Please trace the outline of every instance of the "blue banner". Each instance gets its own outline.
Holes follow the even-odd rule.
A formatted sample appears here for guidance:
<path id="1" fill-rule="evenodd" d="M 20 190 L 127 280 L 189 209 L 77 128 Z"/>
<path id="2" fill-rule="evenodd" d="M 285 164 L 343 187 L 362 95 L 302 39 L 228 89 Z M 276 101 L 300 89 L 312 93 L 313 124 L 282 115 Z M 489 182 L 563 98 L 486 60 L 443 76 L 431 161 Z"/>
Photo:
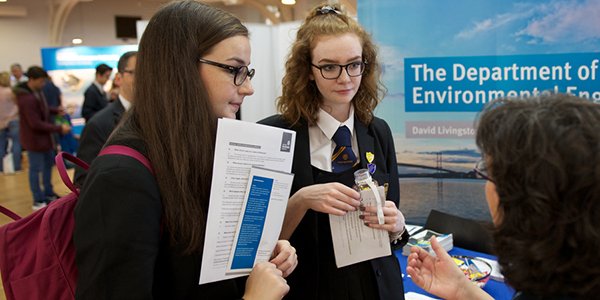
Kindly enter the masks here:
<path id="1" fill-rule="evenodd" d="M 134 51 L 138 49 L 137 45 L 121 45 L 119 46 L 91 47 L 84 46 L 74 47 L 44 48 L 41 49 L 42 60 L 43 68 L 49 71 L 54 70 L 93 69 L 99 64 L 104 63 L 115 68 L 121 55 L 128 51 Z"/>
<path id="2" fill-rule="evenodd" d="M 599 2 L 595 0 L 507 0 L 501 2 L 493 0 L 357 0 L 358 20 L 374 38 L 378 48 L 378 60 L 382 66 L 383 81 L 388 91 L 376 110 L 376 115 L 386 121 L 392 130 L 397 157 L 400 186 L 400 208 L 409 223 L 424 224 L 431 209 L 445 211 L 467 218 L 491 221 L 484 195 L 484 181 L 476 177 L 473 168 L 482 156 L 474 142 L 478 114 L 487 102 L 499 97 L 527 97 L 549 92 L 570 93 L 600 104 L 600 83 L 598 67 L 600 58 L 600 29 L 597 25 Z"/>
<path id="3" fill-rule="evenodd" d="M 569 93 L 600 101 L 600 88 L 597 83 L 600 53 L 569 53 L 567 54 L 555 54 L 492 56 L 437 57 L 427 58 L 405 58 L 405 87 L 406 91 L 405 106 L 407 112 L 475 112 L 480 111 L 484 104 L 498 97 L 515 97 L 536 96 L 545 92 L 554 92 Z"/>

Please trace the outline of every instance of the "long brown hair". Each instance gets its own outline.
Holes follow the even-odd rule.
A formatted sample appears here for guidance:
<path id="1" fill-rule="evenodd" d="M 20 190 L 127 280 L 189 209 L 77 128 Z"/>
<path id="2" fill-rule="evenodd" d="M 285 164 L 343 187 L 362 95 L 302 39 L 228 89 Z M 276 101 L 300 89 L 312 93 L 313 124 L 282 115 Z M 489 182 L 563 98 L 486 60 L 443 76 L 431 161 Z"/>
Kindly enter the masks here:
<path id="1" fill-rule="evenodd" d="M 286 72 L 282 81 L 282 96 L 278 98 L 277 107 L 283 118 L 292 124 L 298 123 L 301 119 L 305 119 L 309 125 L 316 123 L 320 106 L 322 101 L 320 94 L 315 82 L 309 78 L 311 71 L 311 52 L 314 47 L 317 37 L 325 35 L 341 35 L 347 33 L 352 33 L 357 35 L 362 44 L 362 58 L 366 65 L 358 91 L 353 100 L 356 115 L 361 122 L 369 124 L 373 117 L 373 111 L 385 93 L 385 89 L 380 79 L 381 70 L 377 57 L 377 50 L 370 35 L 353 19 L 343 13 L 338 5 L 327 5 L 337 11 L 324 12 L 321 8 L 326 5 L 324 4 L 312 10 L 299 29 L 294 43 L 285 65 Z"/>
<path id="2" fill-rule="evenodd" d="M 195 1 L 182 1 L 168 4 L 158 11 L 150 20 L 140 42 L 136 68 L 134 105 L 123 124 L 121 132 L 126 135 L 128 131 L 143 140 L 146 145 L 149 157 L 155 170 L 163 205 L 163 222 L 167 227 L 173 241 L 182 246 L 186 253 L 202 251 L 208 209 L 216 128 L 216 117 L 212 110 L 206 89 L 200 77 L 198 59 L 221 41 L 234 36 L 248 36 L 248 30 L 237 18 L 226 12 Z"/>

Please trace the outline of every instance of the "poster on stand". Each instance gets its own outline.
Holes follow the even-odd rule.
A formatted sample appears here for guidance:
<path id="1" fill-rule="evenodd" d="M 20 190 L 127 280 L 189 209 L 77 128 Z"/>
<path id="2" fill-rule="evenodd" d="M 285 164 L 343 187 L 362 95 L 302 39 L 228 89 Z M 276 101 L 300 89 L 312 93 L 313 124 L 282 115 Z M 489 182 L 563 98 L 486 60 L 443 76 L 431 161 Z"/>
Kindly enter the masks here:
<path id="1" fill-rule="evenodd" d="M 110 92 L 114 76 L 117 71 L 117 64 L 119 59 L 125 52 L 137 50 L 137 45 L 118 45 L 114 46 L 92 47 L 85 46 L 41 48 L 42 67 L 47 71 L 54 84 L 59 87 L 62 93 L 62 105 L 67 111 L 71 117 L 74 131 L 80 131 L 83 126 L 83 120 L 81 117 L 81 107 L 83 103 L 85 90 L 90 86 L 95 79 L 95 70 L 96 66 L 102 63 L 106 64 L 113 68 L 113 73 L 104 88 L 107 93 Z"/>
<path id="2" fill-rule="evenodd" d="M 358 20 L 372 35 L 378 47 L 387 94 L 376 110 L 376 115 L 387 121 L 393 132 L 397 155 L 401 196 L 400 207 L 410 224 L 424 224 L 430 209 L 434 208 L 465 217 L 491 221 L 484 197 L 484 180 L 476 178 L 473 168 L 481 156 L 474 142 L 476 116 L 485 104 L 498 97 L 524 97 L 553 92 L 570 93 L 600 103 L 599 61 L 600 57 L 600 28 L 597 17 L 600 7 L 599 1 L 582 0 L 578 1 L 556 0 L 545 1 L 531 0 L 508 1 L 476 0 L 443 1 L 433 0 L 358 0 Z"/>

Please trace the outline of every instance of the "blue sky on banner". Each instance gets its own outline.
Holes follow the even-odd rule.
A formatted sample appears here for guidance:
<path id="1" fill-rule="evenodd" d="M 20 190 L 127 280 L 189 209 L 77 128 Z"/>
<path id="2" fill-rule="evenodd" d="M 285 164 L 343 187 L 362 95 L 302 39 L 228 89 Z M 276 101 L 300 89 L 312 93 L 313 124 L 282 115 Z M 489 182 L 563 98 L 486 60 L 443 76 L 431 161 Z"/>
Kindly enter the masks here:
<path id="1" fill-rule="evenodd" d="M 527 62 L 526 55 L 539 55 L 547 58 L 549 54 L 585 54 L 581 64 L 588 62 L 589 55 L 600 59 L 600 0 L 573 1 L 569 0 L 538 1 L 530 0 L 513 1 L 473 0 L 454 1 L 444 0 L 358 0 L 358 19 L 373 35 L 379 47 L 380 57 L 384 70 L 384 81 L 388 90 L 387 96 L 375 112 L 390 124 L 395 135 L 397 152 L 426 153 L 430 151 L 457 151 L 474 152 L 475 146 L 467 130 L 451 131 L 450 135 L 440 134 L 440 130 L 449 129 L 451 124 L 472 124 L 477 112 L 405 112 L 405 59 L 492 56 L 514 56 Z M 425 121 L 443 122 L 424 124 L 420 128 L 414 124 Z M 597 78 L 590 84 L 598 86 Z"/>

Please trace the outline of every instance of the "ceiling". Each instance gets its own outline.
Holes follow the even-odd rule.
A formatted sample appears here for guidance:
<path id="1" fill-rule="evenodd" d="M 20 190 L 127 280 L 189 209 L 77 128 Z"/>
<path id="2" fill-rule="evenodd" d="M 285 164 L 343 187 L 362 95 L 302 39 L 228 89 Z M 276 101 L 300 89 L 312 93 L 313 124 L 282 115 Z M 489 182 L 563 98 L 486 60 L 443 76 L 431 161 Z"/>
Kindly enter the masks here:
<path id="1" fill-rule="evenodd" d="M 356 14 L 356 4 L 357 0 L 296 0 L 296 4 L 292 5 L 285 5 L 281 3 L 281 0 L 199 0 L 200 2 L 209 3 L 220 7 L 226 10 L 230 8 L 257 10 L 265 20 L 268 20 L 274 24 L 281 22 L 287 22 L 297 20 L 303 20 L 307 12 L 314 7 L 324 2 L 335 3 L 341 3 L 349 14 L 355 16 Z M 146 1 L 162 1 L 160 0 L 143 0 Z"/>
<path id="2" fill-rule="evenodd" d="M 292 5 L 283 5 L 280 0 L 196 0 L 198 1 L 210 4 L 238 15 L 242 21 L 249 22 L 263 22 L 273 24 L 292 21 L 303 20 L 309 10 L 324 2 L 333 3 L 340 3 L 349 15 L 356 16 L 357 0 L 296 0 L 296 4 Z M 59 45 L 66 22 L 73 9 L 78 3 L 82 2 L 103 1 L 101 0 L 44 0 L 49 4 L 50 10 L 50 44 Z M 25 4 L 30 3 L 40 4 L 39 0 L 9 0 L 0 5 L 0 17 L 23 17 L 27 16 L 27 9 Z M 166 3 L 171 0 L 120 0 L 123 2 L 132 2 L 140 4 L 144 2 L 161 3 Z M 250 19 L 244 19 L 248 16 L 254 16 Z"/>

